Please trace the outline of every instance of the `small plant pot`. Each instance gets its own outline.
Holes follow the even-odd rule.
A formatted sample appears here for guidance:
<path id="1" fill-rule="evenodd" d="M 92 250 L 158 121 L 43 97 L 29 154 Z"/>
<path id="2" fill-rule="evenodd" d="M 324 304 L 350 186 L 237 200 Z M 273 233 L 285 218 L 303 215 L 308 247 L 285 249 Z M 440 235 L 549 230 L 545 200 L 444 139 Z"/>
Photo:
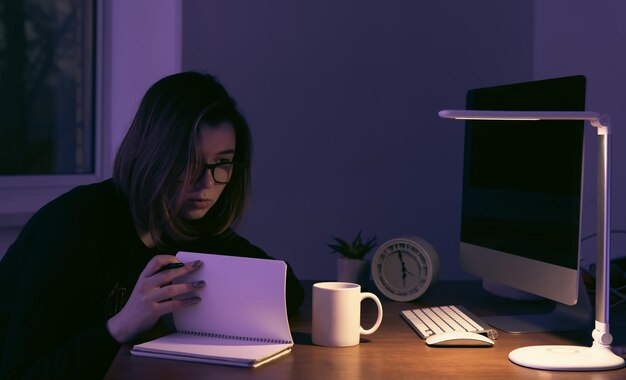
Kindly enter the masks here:
<path id="1" fill-rule="evenodd" d="M 370 275 L 370 261 L 366 260 L 352 259 L 342 257 L 337 259 L 337 281 L 356 283 L 365 286 L 368 284 Z"/>

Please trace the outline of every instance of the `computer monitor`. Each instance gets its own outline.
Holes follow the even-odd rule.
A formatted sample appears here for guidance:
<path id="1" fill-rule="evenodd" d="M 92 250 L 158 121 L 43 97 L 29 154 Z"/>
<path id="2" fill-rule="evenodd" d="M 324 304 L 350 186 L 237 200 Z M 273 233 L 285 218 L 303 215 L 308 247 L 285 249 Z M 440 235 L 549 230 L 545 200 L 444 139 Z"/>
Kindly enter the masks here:
<path id="1" fill-rule="evenodd" d="M 588 299 L 578 300 L 579 295 L 586 297 L 579 275 L 579 253 L 582 195 L 584 121 L 523 121 L 467 120 L 465 132 L 464 166 L 461 225 L 460 258 L 464 270 L 488 280 L 556 301 L 560 304 L 551 314 L 543 315 L 486 317 L 487 322 L 504 330 L 513 332 L 566 330 L 586 327 L 591 320 L 591 310 Z M 467 110 L 568 111 L 585 111 L 585 76 L 566 77 L 469 90 L 467 94 Z"/>

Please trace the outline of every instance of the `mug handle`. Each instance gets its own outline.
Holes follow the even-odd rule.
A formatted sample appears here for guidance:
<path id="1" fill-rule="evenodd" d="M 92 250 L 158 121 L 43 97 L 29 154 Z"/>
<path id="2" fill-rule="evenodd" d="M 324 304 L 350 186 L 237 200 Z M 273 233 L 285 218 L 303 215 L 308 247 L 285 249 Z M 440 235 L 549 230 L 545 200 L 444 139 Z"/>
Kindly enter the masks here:
<path id="1" fill-rule="evenodd" d="M 371 299 L 376 303 L 378 310 L 378 314 L 377 319 L 375 323 L 371 328 L 366 330 L 360 325 L 360 335 L 368 335 L 374 333 L 379 327 L 382 321 L 383 314 L 383 310 L 382 305 L 379 299 L 375 294 L 367 292 L 363 292 L 361 295 L 361 301 L 367 298 Z"/>

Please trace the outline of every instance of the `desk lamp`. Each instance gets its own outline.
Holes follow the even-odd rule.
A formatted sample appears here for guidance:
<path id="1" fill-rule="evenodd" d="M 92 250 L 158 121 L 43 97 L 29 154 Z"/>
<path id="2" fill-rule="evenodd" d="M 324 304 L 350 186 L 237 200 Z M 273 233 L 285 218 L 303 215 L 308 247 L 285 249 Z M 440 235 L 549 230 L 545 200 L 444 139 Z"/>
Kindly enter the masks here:
<path id="1" fill-rule="evenodd" d="M 596 258 L 596 294 L 595 327 L 592 333 L 593 343 L 591 347 L 562 345 L 550 345 L 532 346 L 515 349 L 508 356 L 513 363 L 526 367 L 549 370 L 589 371 L 622 368 L 625 364 L 624 359 L 614 353 L 611 348 L 612 337 L 609 331 L 609 291 L 610 227 L 610 193 L 609 189 L 610 173 L 609 151 L 610 147 L 609 131 L 610 119 L 608 115 L 593 112 L 529 111 L 454 110 L 441 110 L 438 115 L 443 118 L 474 120 L 585 120 L 597 129 L 598 143 L 597 206 L 597 233 L 598 239 Z"/>

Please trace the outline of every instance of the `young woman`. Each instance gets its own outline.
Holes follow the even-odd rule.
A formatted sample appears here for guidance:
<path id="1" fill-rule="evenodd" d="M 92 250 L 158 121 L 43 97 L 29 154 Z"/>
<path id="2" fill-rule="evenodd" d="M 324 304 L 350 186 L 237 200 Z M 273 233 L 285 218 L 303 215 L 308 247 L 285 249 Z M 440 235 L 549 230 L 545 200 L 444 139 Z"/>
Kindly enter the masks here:
<path id="1" fill-rule="evenodd" d="M 205 284 L 198 282 L 173 285 L 172 280 L 198 268 L 199 263 L 188 263 L 180 268 L 160 271 L 167 264 L 178 262 L 173 255 L 180 250 L 261 258 L 270 258 L 261 250 L 239 236 L 230 228 L 242 215 L 250 182 L 251 141 L 248 126 L 232 98 L 214 76 L 191 72 L 172 75 L 160 80 L 147 91 L 116 156 L 113 178 L 100 183 L 78 187 L 47 204 L 32 217 L 0 263 L 0 377 L 69 378 L 98 378 L 104 375 L 122 344 L 140 341 L 163 333 L 164 316 L 202 301 L 192 293 Z M 296 310 L 303 301 L 303 289 L 289 268 L 286 291 L 288 311 Z M 185 293 L 184 299 L 171 299 Z"/>

